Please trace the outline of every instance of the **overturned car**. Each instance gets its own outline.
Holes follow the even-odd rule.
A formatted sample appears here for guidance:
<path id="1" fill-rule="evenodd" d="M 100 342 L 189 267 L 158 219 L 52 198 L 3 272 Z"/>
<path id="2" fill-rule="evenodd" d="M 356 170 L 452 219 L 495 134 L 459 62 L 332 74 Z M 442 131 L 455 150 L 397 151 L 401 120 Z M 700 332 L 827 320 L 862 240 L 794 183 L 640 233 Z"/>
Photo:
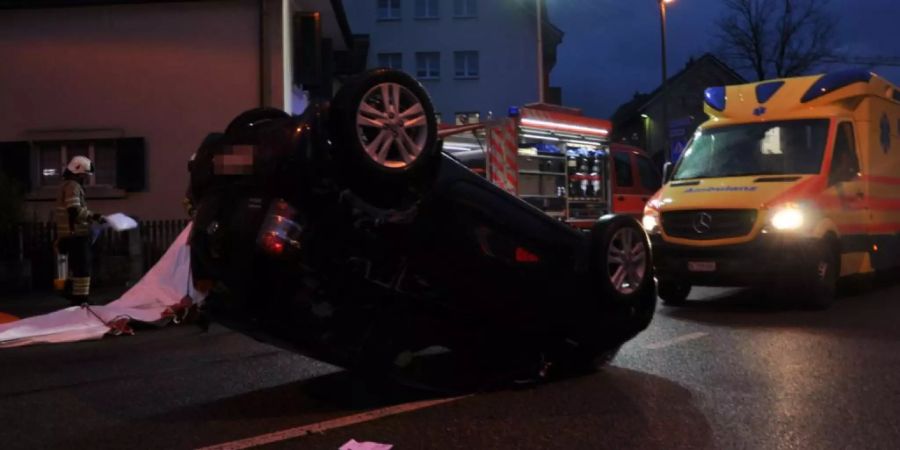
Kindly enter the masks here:
<path id="1" fill-rule="evenodd" d="M 225 289 L 209 298 L 209 311 L 215 319 L 242 332 L 340 366 L 381 374 L 401 373 L 412 365 L 418 350 L 437 347 L 485 361 L 503 360 L 543 375 L 551 365 L 585 368 L 610 359 L 622 344 L 647 327 L 655 311 L 656 299 L 648 238 L 634 218 L 606 215 L 588 233 L 567 226 L 477 175 L 442 150 L 431 102 L 421 85 L 404 73 L 378 68 L 347 82 L 331 102 L 311 106 L 298 118 L 273 109 L 250 110 L 234 119 L 223 134 L 210 136 L 201 146 L 191 167 L 191 195 L 197 208 L 190 242 L 194 280 L 214 280 Z"/>

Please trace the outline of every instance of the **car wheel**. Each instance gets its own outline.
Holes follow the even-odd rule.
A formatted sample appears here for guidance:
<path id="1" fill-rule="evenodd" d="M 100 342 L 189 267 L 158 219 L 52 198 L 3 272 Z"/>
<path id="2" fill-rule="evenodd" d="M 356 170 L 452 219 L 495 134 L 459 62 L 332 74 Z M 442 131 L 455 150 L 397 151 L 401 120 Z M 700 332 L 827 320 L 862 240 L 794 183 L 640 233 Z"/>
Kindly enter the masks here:
<path id="1" fill-rule="evenodd" d="M 814 248 L 810 262 L 805 269 L 800 283 L 798 295 L 803 299 L 803 305 L 809 309 L 822 310 L 829 308 L 835 301 L 840 268 L 838 249 L 827 240 Z"/>
<path id="2" fill-rule="evenodd" d="M 374 69 L 346 83 L 334 99 L 331 112 L 335 155 L 345 182 L 359 195 L 382 206 L 394 206 L 406 191 L 420 192 L 429 186 L 434 177 L 433 167 L 439 159 L 439 148 L 436 144 L 437 136 L 437 125 L 432 102 L 423 87 L 412 77 L 402 72 L 384 69 Z"/>
<path id="3" fill-rule="evenodd" d="M 606 311 L 612 318 L 612 342 L 620 343 L 629 339 L 648 326 L 655 312 L 656 298 L 649 239 L 638 222 L 631 217 L 623 216 L 610 216 L 601 219 L 592 231 L 593 271 L 598 277 Z"/>
<path id="4" fill-rule="evenodd" d="M 692 289 L 690 284 L 682 282 L 665 280 L 659 280 L 657 284 L 657 290 L 659 298 L 662 299 L 663 303 L 668 306 L 681 306 L 685 304 Z"/>

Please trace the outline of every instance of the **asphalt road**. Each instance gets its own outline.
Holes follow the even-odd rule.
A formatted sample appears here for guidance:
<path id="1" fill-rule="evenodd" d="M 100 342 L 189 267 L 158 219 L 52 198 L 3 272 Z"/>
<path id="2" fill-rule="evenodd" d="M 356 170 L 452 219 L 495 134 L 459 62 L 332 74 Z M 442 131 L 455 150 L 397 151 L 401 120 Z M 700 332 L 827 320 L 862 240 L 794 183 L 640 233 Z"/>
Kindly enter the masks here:
<path id="1" fill-rule="evenodd" d="M 394 444 L 396 449 L 620 448 L 736 448 L 761 449 L 900 448 L 900 284 L 894 283 L 860 294 L 846 296 L 827 312 L 809 312 L 761 302 L 749 291 L 701 289 L 692 294 L 693 302 L 682 308 L 660 307 L 652 327 L 624 347 L 612 364 L 594 374 L 523 389 L 507 389 L 450 399 L 402 388 L 378 389 L 360 383 L 339 369 L 258 343 L 217 326 L 206 334 L 191 326 L 139 330 L 135 337 L 110 337 L 101 341 L 0 350 L 0 448 L 196 448 L 226 443 L 232 447 L 269 442 L 264 448 L 337 449 L 350 439 Z"/>

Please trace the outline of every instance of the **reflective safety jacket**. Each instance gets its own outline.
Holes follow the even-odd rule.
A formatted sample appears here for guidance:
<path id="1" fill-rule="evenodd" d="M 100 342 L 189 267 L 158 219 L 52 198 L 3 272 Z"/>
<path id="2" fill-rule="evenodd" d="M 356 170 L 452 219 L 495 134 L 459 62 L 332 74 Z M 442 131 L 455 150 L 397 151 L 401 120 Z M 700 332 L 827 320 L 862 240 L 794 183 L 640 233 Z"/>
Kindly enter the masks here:
<path id="1" fill-rule="evenodd" d="M 85 193 L 81 184 L 74 180 L 64 180 L 60 188 L 54 217 L 57 228 L 57 235 L 61 238 L 73 236 L 88 236 L 90 233 L 89 223 L 93 214 L 87 207 L 85 200 Z"/>

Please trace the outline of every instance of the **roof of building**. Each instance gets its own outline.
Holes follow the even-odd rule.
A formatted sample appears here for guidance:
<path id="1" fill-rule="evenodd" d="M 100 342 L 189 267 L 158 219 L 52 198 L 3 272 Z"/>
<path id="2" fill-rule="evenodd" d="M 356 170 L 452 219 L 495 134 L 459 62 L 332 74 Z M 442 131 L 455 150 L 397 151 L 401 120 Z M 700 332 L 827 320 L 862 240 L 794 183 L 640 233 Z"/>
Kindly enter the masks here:
<path id="1" fill-rule="evenodd" d="M 680 80 L 683 79 L 692 72 L 708 64 L 711 64 L 721 69 L 732 78 L 734 82 L 726 84 L 737 84 L 747 82 L 744 78 L 730 67 L 710 53 L 706 53 L 696 60 L 692 59 L 686 64 L 684 68 L 672 76 L 668 78 L 668 83 L 670 88 Z M 615 112 L 612 117 L 613 123 L 619 123 L 623 120 L 638 114 L 646 110 L 649 106 L 658 101 L 661 97 L 663 86 L 661 85 L 653 91 L 647 94 L 643 93 L 636 93 L 632 100 L 620 106 Z"/>

